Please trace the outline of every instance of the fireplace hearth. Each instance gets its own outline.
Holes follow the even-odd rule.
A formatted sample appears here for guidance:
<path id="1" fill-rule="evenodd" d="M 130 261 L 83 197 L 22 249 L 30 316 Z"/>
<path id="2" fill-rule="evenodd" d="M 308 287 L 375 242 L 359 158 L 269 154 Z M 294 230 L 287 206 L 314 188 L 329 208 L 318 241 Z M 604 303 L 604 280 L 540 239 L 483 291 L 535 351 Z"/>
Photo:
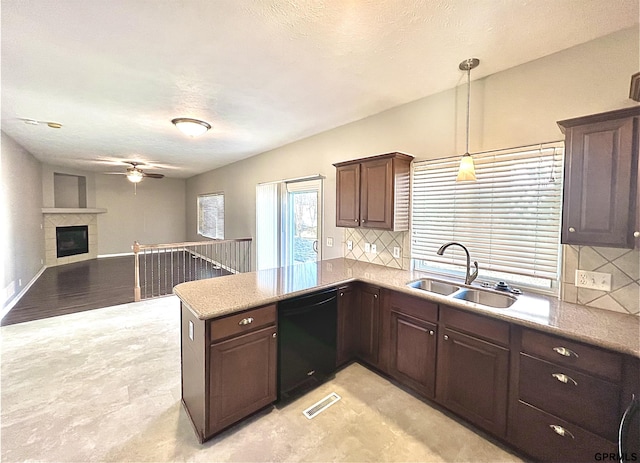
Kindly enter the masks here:
<path id="1" fill-rule="evenodd" d="M 89 253 L 88 225 L 81 225 L 79 226 L 70 226 L 56 227 L 56 254 L 58 258 L 80 254 Z"/>

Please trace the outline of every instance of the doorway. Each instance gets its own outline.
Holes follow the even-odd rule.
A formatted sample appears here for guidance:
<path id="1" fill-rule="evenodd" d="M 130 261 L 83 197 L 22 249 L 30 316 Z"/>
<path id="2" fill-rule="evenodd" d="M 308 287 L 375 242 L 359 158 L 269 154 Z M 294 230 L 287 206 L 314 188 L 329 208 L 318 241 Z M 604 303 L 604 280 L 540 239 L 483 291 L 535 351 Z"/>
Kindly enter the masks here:
<path id="1" fill-rule="evenodd" d="M 321 177 L 316 176 L 300 179 L 295 179 L 258 185 L 256 197 L 256 253 L 258 270 L 321 260 L 321 246 L 323 182 Z"/>

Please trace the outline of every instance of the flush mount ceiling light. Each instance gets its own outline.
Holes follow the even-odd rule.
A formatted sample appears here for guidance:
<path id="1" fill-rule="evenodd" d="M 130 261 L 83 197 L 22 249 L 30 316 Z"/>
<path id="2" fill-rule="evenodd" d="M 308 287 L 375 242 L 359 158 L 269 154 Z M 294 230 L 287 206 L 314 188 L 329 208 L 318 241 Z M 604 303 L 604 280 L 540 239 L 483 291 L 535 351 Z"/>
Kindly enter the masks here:
<path id="1" fill-rule="evenodd" d="M 55 122 L 51 121 L 43 121 L 27 118 L 18 118 L 21 120 L 26 124 L 31 125 L 37 125 L 46 124 L 48 127 L 56 129 L 62 128 L 62 124 L 60 123 Z"/>
<path id="2" fill-rule="evenodd" d="M 171 122 L 181 131 L 185 134 L 192 137 L 196 137 L 201 135 L 211 129 L 211 125 L 204 121 L 196 119 L 190 118 L 174 118 Z"/>
<path id="3" fill-rule="evenodd" d="M 473 160 L 469 152 L 469 138 L 470 116 L 470 71 L 479 65 L 479 59 L 475 58 L 469 58 L 459 64 L 459 69 L 462 70 L 467 71 L 467 107 L 466 130 L 466 150 L 464 155 L 462 156 L 458 173 L 456 180 L 457 182 L 464 181 L 476 181 L 475 168 Z"/>

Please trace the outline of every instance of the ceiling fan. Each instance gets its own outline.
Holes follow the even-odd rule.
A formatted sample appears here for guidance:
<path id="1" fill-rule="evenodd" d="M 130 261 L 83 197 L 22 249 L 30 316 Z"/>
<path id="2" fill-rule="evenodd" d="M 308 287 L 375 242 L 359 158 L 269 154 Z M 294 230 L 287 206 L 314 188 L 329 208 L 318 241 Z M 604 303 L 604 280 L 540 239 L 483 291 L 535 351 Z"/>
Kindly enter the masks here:
<path id="1" fill-rule="evenodd" d="M 126 172 L 111 172 L 107 174 L 126 175 L 128 180 L 133 183 L 137 183 L 141 182 L 143 178 L 152 178 L 159 179 L 164 178 L 163 174 L 152 173 L 144 172 L 139 166 L 146 164 L 132 161 L 123 161 L 132 166 L 127 168 Z"/>

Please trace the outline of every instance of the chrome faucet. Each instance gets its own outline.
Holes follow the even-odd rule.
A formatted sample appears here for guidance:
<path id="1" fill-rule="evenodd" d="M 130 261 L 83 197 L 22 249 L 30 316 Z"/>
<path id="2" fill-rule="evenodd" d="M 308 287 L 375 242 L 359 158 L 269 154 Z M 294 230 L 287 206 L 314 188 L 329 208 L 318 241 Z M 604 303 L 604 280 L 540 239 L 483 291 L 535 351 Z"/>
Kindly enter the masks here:
<path id="1" fill-rule="evenodd" d="M 465 284 L 469 285 L 477 278 L 478 274 L 478 265 L 477 261 L 474 261 L 475 270 L 473 274 L 471 274 L 470 269 L 470 255 L 466 247 L 460 243 L 456 242 L 450 242 L 443 245 L 438 249 L 437 254 L 442 256 L 444 252 L 449 246 L 456 245 L 460 247 L 465 251 L 466 255 L 466 269 Z"/>

